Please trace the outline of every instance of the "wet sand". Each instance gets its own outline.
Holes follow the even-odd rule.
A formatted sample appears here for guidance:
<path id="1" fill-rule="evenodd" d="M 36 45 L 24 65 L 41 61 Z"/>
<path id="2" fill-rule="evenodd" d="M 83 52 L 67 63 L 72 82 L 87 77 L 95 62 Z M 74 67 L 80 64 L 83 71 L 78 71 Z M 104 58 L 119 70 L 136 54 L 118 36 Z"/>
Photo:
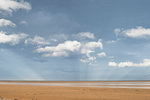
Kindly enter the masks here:
<path id="1" fill-rule="evenodd" d="M 59 85 L 55 86 L 54 84 L 50 86 L 48 85 L 43 85 L 25 84 L 0 84 L 0 100 L 150 100 L 150 89 L 138 88 L 120 88 L 114 87 L 115 88 L 108 87 L 110 88 L 100 87 L 92 87 L 90 83 L 90 86 L 86 86 L 76 85 L 76 84 L 72 86 L 68 85 L 70 86 Z M 85 83 L 83 82 L 53 82 L 56 83 L 70 83 Z M 149 86 L 149 83 L 143 83 L 145 84 Z M 40 83 L 40 82 L 34 82 L 36 83 Z M 104 84 L 104 83 L 99 82 L 99 83 Z M 120 83 L 124 85 L 126 84 L 122 83 Z M 45 82 L 48 83 L 52 83 L 50 82 Z M 134 84 L 130 84 L 128 85 L 132 85 Z M 136 87 L 139 87 L 139 83 L 138 86 Z M 108 85 L 108 83 L 105 84 Z M 10 81 L 9 83 L 11 83 Z M 24 83 L 23 81 L 22 83 Z M 88 83 L 87 81 L 86 83 Z"/>

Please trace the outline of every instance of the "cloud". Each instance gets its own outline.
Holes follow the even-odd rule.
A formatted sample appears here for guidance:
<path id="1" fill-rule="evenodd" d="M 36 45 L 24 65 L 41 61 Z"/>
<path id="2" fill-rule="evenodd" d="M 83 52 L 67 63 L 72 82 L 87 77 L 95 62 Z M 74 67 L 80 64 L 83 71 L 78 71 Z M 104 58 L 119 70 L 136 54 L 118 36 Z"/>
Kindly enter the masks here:
<path id="1" fill-rule="evenodd" d="M 95 56 L 91 56 L 90 53 L 95 52 L 95 48 L 97 48 L 102 49 L 103 47 L 103 46 L 100 40 L 96 42 L 92 42 L 82 43 L 75 40 L 73 41 L 66 41 L 63 43 L 61 43 L 55 46 L 47 46 L 43 48 L 41 47 L 42 48 L 37 48 L 36 51 L 38 53 L 46 53 L 42 55 L 45 57 L 54 57 L 65 56 L 63 57 L 69 56 L 70 51 L 71 52 L 76 53 L 80 53 L 87 56 L 85 57 L 87 58 L 81 59 L 82 62 L 86 62 L 93 61 L 97 58 Z"/>
<path id="2" fill-rule="evenodd" d="M 49 54 L 46 54 L 42 56 L 49 57 L 64 56 L 68 56 L 69 54 L 67 53 L 72 52 L 74 52 L 79 50 L 81 45 L 81 43 L 77 41 L 66 41 L 63 43 L 61 43 L 56 46 L 47 46 L 43 48 L 39 48 L 35 51 L 39 53 L 45 52 Z"/>
<path id="3" fill-rule="evenodd" d="M 118 35 L 121 31 L 122 30 L 118 28 L 117 27 L 114 31 L 116 35 L 117 37 Z"/>
<path id="4" fill-rule="evenodd" d="M 38 47 L 35 51 L 35 52 L 40 53 L 42 53 L 42 56 L 45 57 L 67 57 L 71 55 L 72 53 L 77 54 L 81 54 L 82 57 L 81 57 L 80 61 L 84 63 L 91 64 L 95 63 L 96 61 L 96 49 L 101 49 L 99 50 L 103 49 L 103 45 L 101 41 L 101 40 L 89 42 L 80 42 L 76 40 L 70 41 L 66 40 L 68 41 L 66 41 L 62 43 L 57 44 L 56 46 L 52 46 Z M 105 56 L 107 55 L 103 52 L 102 52 L 97 55 L 100 57 Z"/>
<path id="5" fill-rule="evenodd" d="M 3 13 L 1 14 L 6 13 L 12 14 L 13 11 L 16 11 L 20 9 L 24 9 L 28 11 L 32 9 L 31 5 L 29 5 L 31 4 L 23 0 L 19 1 L 15 0 L 0 0 L 0 13 Z"/>
<path id="6" fill-rule="evenodd" d="M 27 24 L 27 21 L 24 21 L 24 20 L 19 23 L 21 24 Z"/>
<path id="7" fill-rule="evenodd" d="M 30 44 L 43 45 L 49 45 L 50 43 L 44 39 L 45 38 L 38 36 L 33 37 L 35 38 L 29 38 L 25 40 L 25 44 Z"/>
<path id="8" fill-rule="evenodd" d="M 98 42 L 88 42 L 84 44 L 83 45 L 81 51 L 82 54 L 86 54 L 88 57 L 90 53 L 94 52 L 95 48 L 98 48 L 103 49 L 103 45 L 101 41 L 99 39 Z"/>
<path id="9" fill-rule="evenodd" d="M 108 44 L 112 44 L 118 42 L 116 40 L 113 40 L 105 42 Z"/>
<path id="10" fill-rule="evenodd" d="M 109 62 L 108 65 L 112 67 L 150 67 L 150 59 L 144 59 L 142 63 L 138 63 L 128 62 L 122 62 L 118 63 L 114 62 Z"/>
<path id="11" fill-rule="evenodd" d="M 62 41 L 70 39 L 68 38 L 70 37 L 66 34 L 55 34 L 49 38 L 51 39 L 50 40 L 55 42 L 58 41 Z"/>
<path id="12" fill-rule="evenodd" d="M 81 32 L 77 34 L 77 37 L 85 39 L 85 38 L 94 39 L 95 37 L 93 33 L 89 32 Z"/>
<path id="13" fill-rule="evenodd" d="M 112 40 L 106 41 L 106 44 L 113 44 L 121 40 L 120 38 L 115 39 L 117 40 Z"/>
<path id="14" fill-rule="evenodd" d="M 58 52 L 47 53 L 49 54 L 44 54 L 41 56 L 46 57 L 63 57 L 61 56 L 66 57 L 69 55 L 68 52 L 64 51 L 56 51 Z"/>
<path id="15" fill-rule="evenodd" d="M 116 57 L 112 56 L 107 57 L 112 60 L 114 60 L 114 58 Z"/>
<path id="16" fill-rule="evenodd" d="M 105 57 L 106 55 L 106 53 L 104 52 L 100 52 L 102 53 L 98 53 L 97 56 L 100 57 Z"/>
<path id="17" fill-rule="evenodd" d="M 120 30 L 119 32 L 128 37 L 135 38 L 145 38 L 150 37 L 150 28 L 144 28 L 141 26 L 138 27 L 124 30 Z"/>
<path id="18" fill-rule="evenodd" d="M 22 39 L 25 39 L 28 35 L 23 33 L 19 34 L 7 34 L 6 32 L 0 31 L 0 44 L 10 43 L 11 45 L 15 45 L 19 43 Z"/>
<path id="19" fill-rule="evenodd" d="M 94 56 L 90 57 L 84 59 L 80 59 L 80 61 L 84 63 L 87 63 L 92 64 L 90 63 L 96 60 L 96 57 Z"/>
<path id="20" fill-rule="evenodd" d="M 15 27 L 17 25 L 12 22 L 12 21 L 5 19 L 0 19 L 0 27 L 4 27 L 8 26 Z"/>
<path id="21" fill-rule="evenodd" d="M 82 62 L 91 64 L 92 61 L 93 63 L 96 59 L 96 57 L 95 56 L 91 56 L 90 54 L 95 52 L 95 50 L 96 48 L 103 49 L 103 45 L 101 41 L 99 40 L 96 42 L 88 42 L 84 44 L 82 44 L 81 51 L 80 50 L 81 54 L 85 54 L 86 56 L 86 58 L 83 58 L 79 60 Z"/>

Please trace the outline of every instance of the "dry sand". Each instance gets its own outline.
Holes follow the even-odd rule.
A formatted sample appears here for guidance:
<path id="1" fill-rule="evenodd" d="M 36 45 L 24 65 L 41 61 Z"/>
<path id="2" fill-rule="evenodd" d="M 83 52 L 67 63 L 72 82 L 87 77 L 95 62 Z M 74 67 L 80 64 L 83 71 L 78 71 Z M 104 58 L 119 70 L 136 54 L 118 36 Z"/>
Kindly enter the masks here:
<path id="1" fill-rule="evenodd" d="M 4 85 L 0 85 L 0 100 L 150 100 L 150 89 L 144 89 L 120 88 L 105 88 L 87 87 L 76 87 L 52 86 L 41 86 L 23 85 L 6 85 L 2 84 Z"/>

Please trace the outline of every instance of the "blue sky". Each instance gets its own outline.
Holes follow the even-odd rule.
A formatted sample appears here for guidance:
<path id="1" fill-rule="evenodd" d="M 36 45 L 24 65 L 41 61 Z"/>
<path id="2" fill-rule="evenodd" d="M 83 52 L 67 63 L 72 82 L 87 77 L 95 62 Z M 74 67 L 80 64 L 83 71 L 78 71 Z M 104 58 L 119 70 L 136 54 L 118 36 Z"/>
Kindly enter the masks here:
<path id="1" fill-rule="evenodd" d="M 149 54 L 150 46 L 150 19 L 149 7 L 150 1 L 148 0 L 116 0 L 37 0 L 0 0 L 0 70 L 0 79 L 3 80 L 150 80 L 150 52 Z"/>

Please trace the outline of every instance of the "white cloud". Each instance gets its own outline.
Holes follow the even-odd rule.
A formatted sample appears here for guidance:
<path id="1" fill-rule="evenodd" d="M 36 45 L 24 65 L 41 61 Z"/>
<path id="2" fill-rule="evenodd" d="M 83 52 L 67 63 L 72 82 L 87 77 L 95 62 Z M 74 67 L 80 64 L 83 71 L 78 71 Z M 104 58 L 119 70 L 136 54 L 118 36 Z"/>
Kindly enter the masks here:
<path id="1" fill-rule="evenodd" d="M 21 40 L 26 38 L 28 35 L 23 33 L 19 34 L 7 34 L 6 32 L 0 31 L 0 43 L 6 44 L 4 43 L 9 43 L 13 45 L 14 45 L 18 44 Z"/>
<path id="2" fill-rule="evenodd" d="M 27 24 L 27 21 L 24 20 L 19 23 L 21 24 Z"/>
<path id="3" fill-rule="evenodd" d="M 35 50 L 35 52 L 40 53 L 42 53 L 42 56 L 45 57 L 65 57 L 70 56 L 71 53 L 77 54 L 81 54 L 82 57 L 81 57 L 80 61 L 84 63 L 90 64 L 94 64 L 96 61 L 96 50 L 100 50 L 103 49 L 103 45 L 100 39 L 98 41 L 86 42 L 80 42 L 75 40 L 73 41 L 66 41 L 55 46 L 51 46 L 39 47 Z M 97 55 L 97 56 L 102 57 L 102 56 L 106 56 L 107 55 L 103 52 L 98 54 Z"/>
<path id="4" fill-rule="evenodd" d="M 92 64 L 90 63 L 96 60 L 96 57 L 94 56 L 92 56 L 84 59 L 80 59 L 81 62 L 85 63 L 89 63 Z"/>
<path id="5" fill-rule="evenodd" d="M 81 43 L 77 41 L 66 41 L 63 43 L 61 43 L 56 46 L 47 46 L 43 48 L 39 48 L 35 51 L 38 53 L 45 53 L 41 56 L 46 57 L 59 57 L 64 56 L 62 57 L 70 56 L 68 55 L 72 52 L 73 53 L 80 53 L 86 56 L 87 57 L 85 57 L 79 60 L 82 62 L 86 63 L 90 63 L 93 62 L 97 59 L 96 58 L 95 56 L 91 56 L 90 53 L 95 52 L 95 50 L 96 48 L 103 49 L 103 46 L 100 40 L 96 42 L 93 42 Z M 102 56 L 106 55 L 106 53 L 105 55 L 103 51 L 101 55 Z"/>
<path id="6" fill-rule="evenodd" d="M 97 56 L 100 57 L 105 57 L 106 55 L 106 53 L 104 52 L 100 52 L 102 53 L 98 53 Z"/>
<path id="7" fill-rule="evenodd" d="M 105 43 L 110 44 L 116 43 L 116 41 L 114 40 L 110 40 L 112 41 L 108 41 Z"/>
<path id="8" fill-rule="evenodd" d="M 47 46 L 44 48 L 39 48 L 35 51 L 39 53 L 44 52 L 49 53 L 45 56 L 49 57 L 47 56 L 68 56 L 68 52 L 74 52 L 79 50 L 81 45 L 81 43 L 77 41 L 66 41 L 63 43 L 61 43 L 56 46 Z"/>
<path id="9" fill-rule="evenodd" d="M 128 62 L 122 62 L 118 63 L 114 62 L 109 62 L 108 65 L 112 67 L 150 67 L 150 59 L 144 59 L 142 63 L 138 63 Z"/>
<path id="10" fill-rule="evenodd" d="M 81 32 L 77 34 L 77 37 L 81 38 L 85 38 L 94 39 L 95 37 L 93 33 L 89 32 Z"/>
<path id="11" fill-rule="evenodd" d="M 51 38 L 50 41 L 57 42 L 59 40 Z"/>
<path id="12" fill-rule="evenodd" d="M 88 42 L 84 44 L 82 44 L 81 51 L 80 50 L 81 54 L 85 54 L 86 56 L 86 58 L 82 59 L 80 59 L 80 61 L 86 63 L 90 63 L 96 60 L 96 57 L 94 56 L 89 55 L 93 52 L 94 53 L 96 48 L 103 49 L 103 45 L 100 40 L 96 42 Z"/>
<path id="13" fill-rule="evenodd" d="M 114 59 L 116 57 L 112 56 L 109 56 L 110 59 Z"/>
<path id="14" fill-rule="evenodd" d="M 90 53 L 94 52 L 95 48 L 103 49 L 103 45 L 100 40 L 97 42 L 88 42 L 84 44 L 83 45 L 81 51 L 82 54 L 86 54 L 88 57 Z"/>
<path id="15" fill-rule="evenodd" d="M 4 27 L 8 26 L 15 27 L 17 25 L 12 22 L 12 21 L 5 19 L 0 19 L 0 27 Z"/>
<path id="16" fill-rule="evenodd" d="M 117 27 L 114 31 L 116 35 L 117 37 L 118 35 L 118 34 L 122 31 L 118 28 Z"/>
<path id="17" fill-rule="evenodd" d="M 150 28 L 144 28 L 141 26 L 138 27 L 129 29 L 128 29 L 120 31 L 120 33 L 121 33 L 128 37 L 135 38 L 145 38 L 150 37 Z"/>
<path id="18" fill-rule="evenodd" d="M 45 38 L 38 36 L 33 37 L 35 38 L 29 38 L 25 40 L 25 44 L 31 44 L 44 45 L 49 45 L 50 43 L 44 39 Z"/>
<path id="19" fill-rule="evenodd" d="M 46 54 L 41 55 L 44 57 L 62 57 L 60 56 L 67 57 L 69 54 L 65 51 L 57 51 L 59 52 L 54 52 Z"/>
<path id="20" fill-rule="evenodd" d="M 16 11 L 20 9 L 31 10 L 32 9 L 31 5 L 27 2 L 23 0 L 20 0 L 19 2 L 16 0 L 0 0 L 0 13 L 9 13 L 10 14 L 14 11 Z"/>
<path id="21" fill-rule="evenodd" d="M 56 46 L 46 46 L 45 48 L 41 48 L 37 49 L 37 52 L 47 52 L 58 51 L 62 51 L 64 50 L 69 51 L 73 51 L 71 52 L 78 50 L 79 50 L 80 46 L 81 46 L 80 42 L 76 41 L 66 41 L 63 43 L 61 43 Z"/>
<path id="22" fill-rule="evenodd" d="M 88 63 L 90 61 L 87 59 L 80 59 L 80 62 L 84 63 Z"/>
<path id="23" fill-rule="evenodd" d="M 69 38 L 70 37 L 66 34 L 56 34 L 52 36 L 51 35 L 50 40 L 54 41 L 53 40 L 56 42 L 57 41 L 68 40 Z"/>
<path id="24" fill-rule="evenodd" d="M 109 62 L 108 65 L 112 67 L 117 67 L 118 66 L 116 62 Z"/>

